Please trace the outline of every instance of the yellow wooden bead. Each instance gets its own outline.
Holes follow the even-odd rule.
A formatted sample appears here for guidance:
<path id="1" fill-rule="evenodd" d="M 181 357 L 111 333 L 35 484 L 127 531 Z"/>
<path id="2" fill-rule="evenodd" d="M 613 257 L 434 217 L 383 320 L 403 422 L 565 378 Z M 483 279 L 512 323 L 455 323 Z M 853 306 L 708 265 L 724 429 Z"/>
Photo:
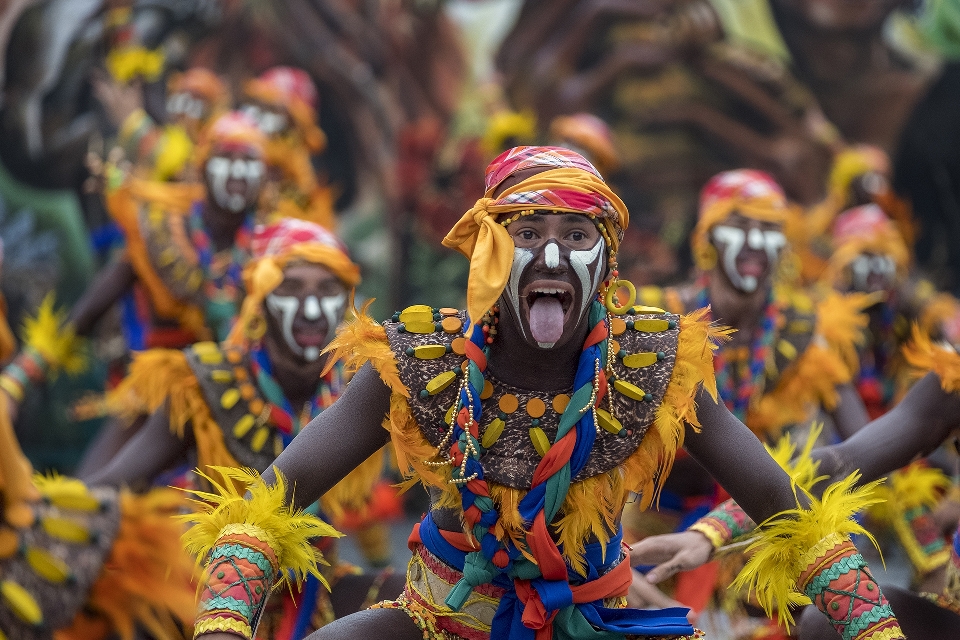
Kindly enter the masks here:
<path id="1" fill-rule="evenodd" d="M 80 544 L 87 543 L 90 537 L 89 533 L 86 527 L 70 520 L 57 517 L 47 517 L 42 520 L 42 527 L 47 534 L 58 539 L 68 542 Z"/>
<path id="2" fill-rule="evenodd" d="M 444 422 L 448 425 L 451 425 L 453 420 L 453 414 L 456 404 L 452 404 L 445 414 Z"/>
<path id="3" fill-rule="evenodd" d="M 434 359 L 442 357 L 446 354 L 446 349 L 445 345 L 441 345 L 432 344 L 430 345 L 422 345 L 413 348 L 415 358 L 422 359 Z"/>
<path id="4" fill-rule="evenodd" d="M 447 371 L 436 376 L 427 383 L 426 390 L 429 395 L 435 395 L 447 388 L 450 384 L 454 382 L 456 378 L 456 374 L 452 371 Z"/>
<path id="5" fill-rule="evenodd" d="M 792 360 L 796 358 L 798 354 L 796 347 L 791 343 L 782 339 L 778 342 L 777 349 L 782 355 L 788 359 Z"/>
<path id="6" fill-rule="evenodd" d="M 283 452 L 284 448 L 283 442 L 281 437 L 278 435 L 274 437 L 274 456 L 277 457 Z"/>
<path id="7" fill-rule="evenodd" d="M 494 389 L 492 383 L 488 380 L 484 380 L 484 386 L 481 392 L 480 396 L 483 401 L 489 398 L 493 395 Z"/>
<path id="8" fill-rule="evenodd" d="M 454 316 L 444 317 L 441 323 L 441 327 L 446 333 L 455 334 L 461 332 L 463 324 L 459 317 Z"/>
<path id="9" fill-rule="evenodd" d="M 658 360 L 656 353 L 644 352 L 625 356 L 622 361 L 624 365 L 629 368 L 641 368 L 655 364 Z"/>
<path id="10" fill-rule="evenodd" d="M 668 330 L 669 324 L 667 320 L 653 319 L 639 319 L 633 321 L 633 329 L 637 331 L 654 333 Z"/>
<path id="11" fill-rule="evenodd" d="M 251 440 L 250 446 L 253 451 L 258 453 L 262 450 L 266 443 L 270 434 L 270 429 L 267 427 L 260 427 Z"/>
<path id="12" fill-rule="evenodd" d="M 552 404 L 553 410 L 558 414 L 562 414 L 565 410 L 569 404 L 570 398 L 567 394 L 559 394 L 553 398 Z"/>
<path id="13" fill-rule="evenodd" d="M 45 492 L 44 497 L 49 503 L 63 509 L 87 512 L 89 513 L 97 511 L 101 508 L 100 501 L 88 492 L 86 488 L 78 480 L 77 485 L 66 487 L 62 490 Z"/>
<path id="14" fill-rule="evenodd" d="M 532 418 L 539 418 L 543 416 L 546 410 L 545 402 L 538 398 L 532 398 L 527 402 L 526 409 L 527 414 Z"/>
<path id="15" fill-rule="evenodd" d="M 255 424 L 256 420 L 255 416 L 251 414 L 246 414 L 237 421 L 233 427 L 232 431 L 234 436 L 238 439 L 240 439 L 247 435 L 247 434 Z"/>
<path id="16" fill-rule="evenodd" d="M 534 447 L 539 455 L 542 457 L 550 450 L 551 444 L 543 429 L 539 427 L 531 427 L 529 430 L 529 435 Z"/>
<path id="17" fill-rule="evenodd" d="M 504 429 L 505 423 L 502 419 L 496 418 L 487 426 L 481 438 L 481 445 L 488 450 L 498 440 Z"/>
<path id="18" fill-rule="evenodd" d="M 607 411 L 602 409 L 595 409 L 597 424 L 602 428 L 612 434 L 619 435 L 623 428 L 622 423 Z"/>
<path id="19" fill-rule="evenodd" d="M 519 406 L 519 402 L 516 396 L 512 394 L 506 394 L 499 399 L 499 406 L 500 410 L 508 414 L 515 412 Z"/>
<path id="20" fill-rule="evenodd" d="M 654 306 L 636 305 L 631 309 L 631 313 L 638 314 L 665 314 L 666 312 L 664 309 Z"/>
<path id="21" fill-rule="evenodd" d="M 224 370 L 213 370 L 210 375 L 211 379 L 215 382 L 221 384 L 227 384 L 233 381 L 233 375 L 230 371 Z"/>
<path id="22" fill-rule="evenodd" d="M 611 318 L 610 325 L 610 330 L 613 335 L 620 335 L 625 332 L 626 328 L 626 324 L 622 319 L 618 318 Z"/>
<path id="23" fill-rule="evenodd" d="M 637 386 L 625 381 L 619 379 L 614 381 L 613 385 L 616 390 L 625 396 L 634 400 L 640 401 L 645 400 L 646 392 Z"/>
<path id="24" fill-rule="evenodd" d="M 409 322 L 404 325 L 407 332 L 417 334 L 430 334 L 436 332 L 436 326 L 432 321 L 424 322 L 417 321 L 415 322 Z"/>
<path id="25" fill-rule="evenodd" d="M 221 406 L 227 410 L 232 409 L 237 403 L 240 400 L 241 394 L 239 390 L 235 388 L 231 388 L 224 392 L 221 397 Z"/>
<path id="26" fill-rule="evenodd" d="M 432 323 L 434 316 L 432 308 L 424 305 L 415 305 L 405 309 L 405 310 L 400 313 L 399 318 L 400 322 L 404 323 L 419 322 L 428 322 Z"/>
<path id="27" fill-rule="evenodd" d="M 27 562 L 35 573 L 45 580 L 52 583 L 61 584 L 65 582 L 71 575 L 70 567 L 62 560 L 37 547 L 29 547 L 26 552 L 25 556 Z"/>
<path id="28" fill-rule="evenodd" d="M 28 591 L 18 584 L 10 580 L 3 580 L 0 584 L 0 596 L 17 617 L 28 624 L 39 627 L 43 622 L 42 611 L 38 603 Z"/>

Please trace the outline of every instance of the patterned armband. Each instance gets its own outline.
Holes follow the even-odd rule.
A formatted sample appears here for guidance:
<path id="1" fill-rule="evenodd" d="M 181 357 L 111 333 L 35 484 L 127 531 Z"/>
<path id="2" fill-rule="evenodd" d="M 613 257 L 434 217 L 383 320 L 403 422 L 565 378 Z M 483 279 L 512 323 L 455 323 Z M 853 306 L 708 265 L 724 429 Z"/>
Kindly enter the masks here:
<path id="1" fill-rule="evenodd" d="M 950 557 L 950 551 L 933 518 L 930 507 L 923 505 L 904 512 L 900 520 L 894 523 L 894 530 L 898 539 L 906 551 L 917 575 L 922 576 L 945 565 Z"/>
<path id="2" fill-rule="evenodd" d="M 10 395 L 16 402 L 22 402 L 25 393 L 34 385 L 43 383 L 46 379 L 49 371 L 49 366 L 47 362 L 39 352 L 27 345 L 20 351 L 12 362 L 5 367 L 0 375 L 0 387 Z"/>
<path id="3" fill-rule="evenodd" d="M 755 524 L 736 502 L 732 500 L 728 500 L 698 520 L 687 529 L 691 531 L 696 531 L 706 536 L 716 550 L 738 537 L 751 532 L 756 528 Z"/>
<path id="4" fill-rule="evenodd" d="M 202 577 L 199 606 L 194 637 L 210 632 L 228 632 L 237 634 L 248 640 L 254 638 L 257 625 L 269 592 L 278 576 L 279 566 L 275 543 L 269 533 L 257 526 L 246 524 L 232 524 L 224 528 L 210 554 Z"/>
<path id="5" fill-rule="evenodd" d="M 802 557 L 801 562 L 805 567 L 796 584 L 828 618 L 843 640 L 896 640 L 905 638 L 889 605 L 859 552 L 846 535 L 834 534 L 825 538 Z"/>

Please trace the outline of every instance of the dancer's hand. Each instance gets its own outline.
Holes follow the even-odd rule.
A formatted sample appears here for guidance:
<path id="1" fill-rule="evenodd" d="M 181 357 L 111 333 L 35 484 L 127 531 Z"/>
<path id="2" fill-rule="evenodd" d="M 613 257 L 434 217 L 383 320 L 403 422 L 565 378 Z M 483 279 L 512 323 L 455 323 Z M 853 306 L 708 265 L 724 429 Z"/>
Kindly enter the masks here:
<path id="1" fill-rule="evenodd" d="M 633 571 L 633 579 L 627 597 L 628 607 L 636 609 L 660 609 L 674 607 L 684 607 L 681 603 L 671 598 L 662 592 L 658 587 L 653 584 L 641 573 Z"/>
<path id="2" fill-rule="evenodd" d="M 656 564 L 655 568 L 646 574 L 646 581 L 655 584 L 681 571 L 694 569 L 708 562 L 713 552 L 713 546 L 706 536 L 696 531 L 687 531 L 679 533 L 651 536 L 631 546 L 630 559 L 632 566 Z"/>

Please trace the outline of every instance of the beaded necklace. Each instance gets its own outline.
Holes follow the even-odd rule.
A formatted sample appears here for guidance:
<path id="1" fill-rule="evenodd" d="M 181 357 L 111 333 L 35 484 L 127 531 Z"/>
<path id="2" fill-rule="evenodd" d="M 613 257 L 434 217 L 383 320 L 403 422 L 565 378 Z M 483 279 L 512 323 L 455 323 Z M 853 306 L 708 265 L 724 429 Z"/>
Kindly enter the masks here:
<path id="1" fill-rule="evenodd" d="M 341 374 L 342 366 L 339 362 L 324 376 L 320 378 L 317 388 L 312 398 L 298 414 L 284 394 L 282 388 L 272 375 L 272 366 L 265 350 L 258 346 L 251 350 L 251 367 L 260 390 L 267 401 L 268 421 L 276 427 L 286 448 L 305 425 L 323 410 L 331 405 L 341 392 L 342 379 Z"/>
<path id="2" fill-rule="evenodd" d="M 731 357 L 731 347 L 721 347 L 714 355 L 714 366 L 718 392 L 727 407 L 739 420 L 744 421 L 752 401 L 764 391 L 768 360 L 777 336 L 777 325 L 780 314 L 780 305 L 773 300 L 772 294 L 766 305 L 763 318 L 752 340 L 747 357 Z M 705 281 L 696 295 L 696 308 L 703 308 L 709 306 L 709 296 Z M 738 370 L 734 376 L 734 368 Z"/>
<path id="3" fill-rule="evenodd" d="M 235 235 L 231 248 L 214 253 L 213 244 L 204 226 L 202 218 L 203 202 L 195 202 L 191 210 L 190 223 L 191 241 L 197 253 L 198 259 L 205 275 L 205 291 L 210 300 L 223 299 L 235 300 L 242 284 L 242 269 L 248 258 L 253 226 L 253 216 L 247 216 Z"/>

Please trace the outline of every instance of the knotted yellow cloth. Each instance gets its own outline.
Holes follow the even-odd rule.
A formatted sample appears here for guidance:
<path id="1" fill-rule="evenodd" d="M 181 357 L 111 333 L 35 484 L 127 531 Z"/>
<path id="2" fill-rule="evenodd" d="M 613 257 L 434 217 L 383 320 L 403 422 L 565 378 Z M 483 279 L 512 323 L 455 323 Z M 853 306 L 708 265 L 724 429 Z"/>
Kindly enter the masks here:
<path id="1" fill-rule="evenodd" d="M 504 214 L 533 210 L 582 214 L 603 222 L 613 246 L 611 251 L 616 253 L 624 230 L 629 223 L 629 214 L 623 202 L 598 175 L 579 168 L 557 168 L 538 173 L 506 189 L 495 198 L 491 197 L 498 187 L 492 185 L 485 194 L 455 225 L 443 240 L 443 245 L 457 250 L 470 260 L 467 294 L 467 310 L 472 321 L 476 321 L 491 308 L 504 290 L 511 271 L 515 246 L 512 237 L 498 219 Z"/>

